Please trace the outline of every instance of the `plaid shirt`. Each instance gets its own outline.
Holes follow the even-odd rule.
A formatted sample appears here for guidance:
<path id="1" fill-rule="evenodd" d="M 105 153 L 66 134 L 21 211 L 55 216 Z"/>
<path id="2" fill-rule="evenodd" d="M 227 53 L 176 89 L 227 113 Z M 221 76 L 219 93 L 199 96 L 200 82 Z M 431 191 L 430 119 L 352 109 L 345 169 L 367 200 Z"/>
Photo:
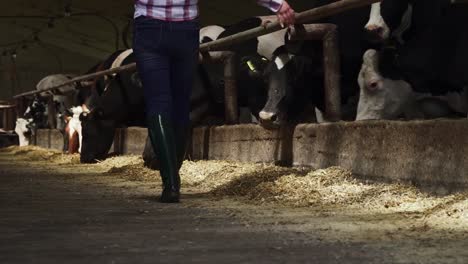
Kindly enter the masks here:
<path id="1" fill-rule="evenodd" d="M 171 21 L 183 21 L 190 20 L 194 19 L 198 17 L 198 0 L 135 0 L 135 12 L 134 17 L 142 16 L 146 16 L 162 20 Z M 280 8 L 284 0 L 256 0 L 258 4 L 267 8 L 276 13 Z"/>

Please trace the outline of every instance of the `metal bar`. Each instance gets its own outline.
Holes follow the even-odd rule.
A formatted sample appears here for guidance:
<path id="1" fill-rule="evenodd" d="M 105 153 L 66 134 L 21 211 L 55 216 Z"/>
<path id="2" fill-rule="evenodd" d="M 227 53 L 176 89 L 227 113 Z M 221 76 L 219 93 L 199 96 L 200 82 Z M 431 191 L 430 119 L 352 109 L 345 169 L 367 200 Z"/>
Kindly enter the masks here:
<path id="1" fill-rule="evenodd" d="M 305 24 L 303 29 L 297 28 L 290 31 L 290 36 L 291 40 L 302 40 L 306 39 L 313 40 L 321 40 L 323 44 L 324 87 L 325 115 L 326 119 L 330 121 L 339 121 L 341 118 L 341 101 L 340 62 L 337 26 L 333 24 Z"/>

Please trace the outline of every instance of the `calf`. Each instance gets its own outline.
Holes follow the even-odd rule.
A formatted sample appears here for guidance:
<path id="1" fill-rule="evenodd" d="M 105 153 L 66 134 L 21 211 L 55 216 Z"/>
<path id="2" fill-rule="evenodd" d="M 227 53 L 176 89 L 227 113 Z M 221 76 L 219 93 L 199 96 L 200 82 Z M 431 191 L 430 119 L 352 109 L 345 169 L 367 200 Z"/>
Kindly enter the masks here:
<path id="1" fill-rule="evenodd" d="M 25 146 L 30 144 L 30 140 L 35 134 L 37 129 L 46 128 L 48 127 L 48 119 L 47 102 L 42 98 L 36 95 L 23 114 L 24 118 L 18 118 L 16 122 L 15 131 L 19 138 L 19 142 L 20 146 Z"/>
<path id="2" fill-rule="evenodd" d="M 33 119 L 29 119 L 19 118 L 16 120 L 15 133 L 18 135 L 19 139 L 19 146 L 28 146 L 30 143 L 31 130 L 30 125 L 33 121 Z"/>
<path id="3" fill-rule="evenodd" d="M 66 130 L 68 138 L 70 143 L 69 144 L 68 153 L 71 154 L 78 153 L 76 152 L 81 153 L 82 139 L 82 128 L 80 118 L 80 116 L 83 112 L 83 108 L 80 106 L 76 106 L 78 107 L 73 107 L 69 110 L 72 112 L 72 116 L 68 119 Z"/>

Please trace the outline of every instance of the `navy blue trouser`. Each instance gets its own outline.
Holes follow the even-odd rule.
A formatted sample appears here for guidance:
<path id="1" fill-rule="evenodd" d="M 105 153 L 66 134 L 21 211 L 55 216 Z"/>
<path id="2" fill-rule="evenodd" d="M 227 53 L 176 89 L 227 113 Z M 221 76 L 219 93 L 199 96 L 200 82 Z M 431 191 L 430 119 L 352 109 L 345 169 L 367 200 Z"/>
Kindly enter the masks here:
<path id="1" fill-rule="evenodd" d="M 189 119 L 190 109 L 190 99 L 196 67 L 198 62 L 199 34 L 199 25 L 198 20 L 175 22 L 164 21 L 142 16 L 135 18 L 134 25 L 134 30 L 133 49 L 136 57 L 137 69 L 143 85 L 146 108 L 146 112 L 148 116 L 160 115 L 171 117 L 174 123 L 180 125 L 188 125 L 190 121 Z"/>

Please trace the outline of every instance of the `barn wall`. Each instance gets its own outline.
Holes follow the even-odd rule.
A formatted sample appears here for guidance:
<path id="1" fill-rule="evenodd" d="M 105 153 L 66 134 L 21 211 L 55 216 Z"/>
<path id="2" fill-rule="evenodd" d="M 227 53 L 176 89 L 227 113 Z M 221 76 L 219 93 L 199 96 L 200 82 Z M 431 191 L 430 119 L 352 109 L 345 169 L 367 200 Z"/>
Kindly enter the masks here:
<path id="1" fill-rule="evenodd" d="M 38 81 L 49 74 L 62 73 L 73 73 L 80 74 L 84 72 L 94 64 L 92 63 L 97 63 L 97 59 L 84 56 L 80 54 L 69 51 L 57 47 L 50 46 L 46 47 L 32 47 L 31 49 L 18 51 L 17 59 L 13 59 L 9 56 L 2 56 L 0 60 L 0 91 L 0 100 L 7 100 L 12 98 L 12 96 L 26 91 L 34 90 Z"/>

